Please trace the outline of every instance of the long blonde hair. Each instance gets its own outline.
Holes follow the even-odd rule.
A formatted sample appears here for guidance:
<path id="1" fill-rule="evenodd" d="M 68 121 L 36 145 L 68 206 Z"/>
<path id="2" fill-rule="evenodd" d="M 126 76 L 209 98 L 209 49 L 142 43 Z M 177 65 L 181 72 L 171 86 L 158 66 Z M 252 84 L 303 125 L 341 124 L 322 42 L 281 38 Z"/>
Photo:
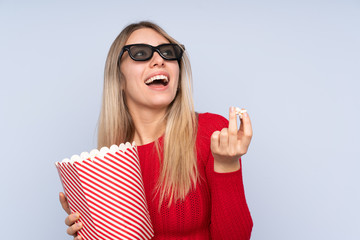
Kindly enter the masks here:
<path id="1" fill-rule="evenodd" d="M 190 64 L 188 57 L 185 50 L 182 58 L 179 62 L 180 71 L 178 91 L 173 101 L 169 106 L 165 118 L 166 124 L 163 151 L 158 151 L 160 162 L 160 172 L 157 186 L 156 193 L 160 195 L 160 205 L 166 198 L 170 204 L 179 200 L 183 200 L 189 191 L 196 186 L 199 176 L 197 168 L 196 151 L 195 147 L 196 141 L 196 117 L 193 104 L 192 93 L 192 76 Z M 149 28 L 154 30 L 163 36 L 171 43 L 180 44 L 156 24 L 144 21 L 128 25 L 117 37 L 110 48 L 105 66 L 103 96 L 98 131 L 98 147 L 108 146 L 134 140 L 135 127 L 132 118 L 126 105 L 124 93 L 122 89 L 124 82 L 124 78 L 120 70 L 119 55 L 129 36 L 136 30 L 143 28 Z M 160 157 L 160 152 L 164 153 Z M 157 141 L 156 145 L 158 149 Z"/>

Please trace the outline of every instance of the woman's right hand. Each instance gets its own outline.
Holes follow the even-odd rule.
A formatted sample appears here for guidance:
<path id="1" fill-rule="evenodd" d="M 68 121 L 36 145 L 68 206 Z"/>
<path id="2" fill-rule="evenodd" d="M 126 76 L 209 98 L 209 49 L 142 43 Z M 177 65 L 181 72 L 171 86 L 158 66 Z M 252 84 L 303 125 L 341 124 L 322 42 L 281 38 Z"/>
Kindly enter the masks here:
<path id="1" fill-rule="evenodd" d="M 62 206 L 62 207 L 68 215 L 65 220 L 65 224 L 68 226 L 69 226 L 67 230 L 67 234 L 74 236 L 74 240 L 80 240 L 82 239 L 81 236 L 77 236 L 77 232 L 82 228 L 82 224 L 81 222 L 75 223 L 79 218 L 80 217 L 79 213 L 73 213 L 71 214 L 70 208 L 67 201 L 66 196 L 63 194 L 65 193 L 60 192 L 59 195 L 59 199 Z"/>

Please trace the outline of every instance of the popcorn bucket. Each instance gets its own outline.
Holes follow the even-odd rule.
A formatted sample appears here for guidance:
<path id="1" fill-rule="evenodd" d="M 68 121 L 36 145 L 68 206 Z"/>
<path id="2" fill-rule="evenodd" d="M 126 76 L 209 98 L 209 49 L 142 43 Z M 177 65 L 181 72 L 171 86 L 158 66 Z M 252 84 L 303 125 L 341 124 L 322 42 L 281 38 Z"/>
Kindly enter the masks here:
<path id="1" fill-rule="evenodd" d="M 99 150 L 94 149 L 89 153 L 83 152 L 80 156 L 76 155 L 55 164 L 59 174 L 71 211 L 80 213 L 80 217 L 79 221 L 84 225 L 78 233 L 84 240 L 137 239 L 151 239 L 154 235 L 149 213 L 147 206 L 143 184 L 137 150 L 135 144 L 126 143 L 119 146 L 114 145 L 109 148 L 104 147 Z"/>

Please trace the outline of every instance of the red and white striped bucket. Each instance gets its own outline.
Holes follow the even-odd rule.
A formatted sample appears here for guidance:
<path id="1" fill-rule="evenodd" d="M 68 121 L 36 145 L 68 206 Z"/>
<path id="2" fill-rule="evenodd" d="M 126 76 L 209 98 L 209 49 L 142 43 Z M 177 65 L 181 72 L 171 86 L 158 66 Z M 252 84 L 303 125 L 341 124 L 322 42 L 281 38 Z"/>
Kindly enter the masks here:
<path id="1" fill-rule="evenodd" d="M 89 153 L 84 152 L 80 156 L 76 155 L 55 164 L 58 170 L 71 211 L 80 213 L 80 217 L 79 221 L 83 223 L 83 227 L 78 233 L 84 240 L 137 239 L 151 239 L 154 234 L 147 206 L 141 173 L 136 144 L 125 143 L 118 146 L 114 145 L 109 148 L 104 147 L 99 151 L 95 149 Z"/>

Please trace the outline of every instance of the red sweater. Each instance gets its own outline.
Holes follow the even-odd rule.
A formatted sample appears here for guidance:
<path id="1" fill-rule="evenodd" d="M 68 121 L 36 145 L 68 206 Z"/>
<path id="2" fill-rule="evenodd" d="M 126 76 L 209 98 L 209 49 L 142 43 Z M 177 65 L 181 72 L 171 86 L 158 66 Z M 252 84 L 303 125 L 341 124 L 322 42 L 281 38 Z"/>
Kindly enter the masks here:
<path id="1" fill-rule="evenodd" d="M 154 239 L 162 239 L 166 240 L 181 239 L 232 239 L 241 240 L 250 239 L 253 223 L 245 198 L 241 170 L 230 173 L 218 173 L 214 172 L 214 160 L 210 148 L 210 138 L 213 132 L 228 126 L 228 121 L 221 116 L 208 113 L 203 114 L 199 114 L 198 120 L 197 147 L 197 156 L 198 168 L 202 181 L 196 185 L 196 188 L 188 194 L 183 202 L 178 201 L 176 204 L 172 204 L 170 208 L 166 207 L 168 202 L 164 201 L 160 210 L 158 209 L 159 199 L 154 190 L 159 174 L 159 161 L 156 149 L 154 143 L 138 146 L 138 150 L 143 177 L 145 191 L 149 210 L 155 234 Z M 163 139 L 159 138 L 161 145 Z"/>

